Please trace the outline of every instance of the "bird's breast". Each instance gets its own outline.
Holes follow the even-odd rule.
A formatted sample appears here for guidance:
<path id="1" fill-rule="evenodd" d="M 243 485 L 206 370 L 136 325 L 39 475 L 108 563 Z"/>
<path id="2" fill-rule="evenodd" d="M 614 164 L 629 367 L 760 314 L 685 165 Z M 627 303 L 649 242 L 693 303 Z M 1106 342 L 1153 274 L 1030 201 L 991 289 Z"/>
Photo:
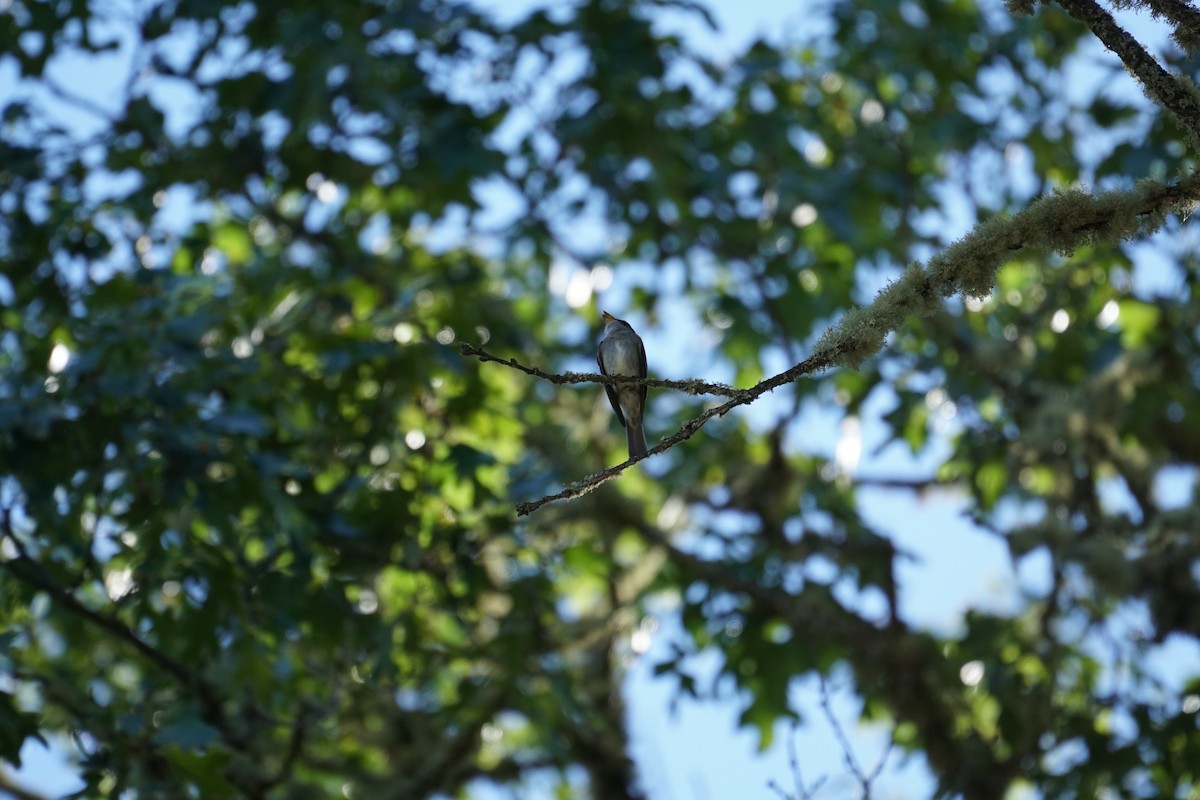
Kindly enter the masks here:
<path id="1" fill-rule="evenodd" d="M 611 375 L 636 376 L 640 375 L 640 358 L 635 342 L 627 340 L 627 337 L 610 337 L 605 339 L 600 348 L 605 370 Z"/>

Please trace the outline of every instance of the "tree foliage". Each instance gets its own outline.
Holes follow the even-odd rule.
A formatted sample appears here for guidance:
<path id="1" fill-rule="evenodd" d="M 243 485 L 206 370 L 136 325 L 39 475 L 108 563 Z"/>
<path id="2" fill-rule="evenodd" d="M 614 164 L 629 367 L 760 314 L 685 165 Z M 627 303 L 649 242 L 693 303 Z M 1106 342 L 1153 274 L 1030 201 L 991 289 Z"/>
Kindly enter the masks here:
<path id="1" fill-rule="evenodd" d="M 1194 228 L 1176 221 L 1195 201 L 1197 11 L 1175 0 L 1130 4 L 1169 27 L 1176 41 L 1152 53 L 1091 0 L 1041 4 L 939 0 L 831 2 L 814 10 L 812 30 L 719 59 L 678 30 L 707 21 L 704 7 L 666 0 L 604 0 L 546 7 L 505 23 L 473 6 L 427 0 L 106 3 L 13 1 L 0 16 L 0 73 L 16 79 L 0 99 L 0 758 L 16 763 L 26 740 L 70 734 L 88 797 L 466 797 L 479 780 L 518 786 L 548 775 L 563 796 L 641 797 L 620 691 L 631 635 L 648 614 L 679 616 L 686 635 L 656 670 L 685 694 L 706 694 L 692 672 L 695 654 L 714 651 L 764 741 L 794 712 L 788 691 L 802 675 L 848 674 L 867 718 L 887 722 L 897 747 L 924 758 L 941 795 L 993 799 L 1024 783 L 1051 797 L 1181 797 L 1200 788 L 1199 670 L 1187 685 L 1162 684 L 1142 659 L 1162 643 L 1200 637 L 1200 497 L 1165 497 L 1162 483 L 1200 465 L 1200 305 Z M 623 478 L 517 518 L 514 508 L 610 464 L 621 450 L 598 386 L 566 387 L 459 354 L 460 340 L 547 370 L 576 367 L 592 356 L 594 326 L 554 275 L 601 286 L 609 268 L 648 319 L 682 318 L 716 344 L 689 376 L 760 388 Z M 972 609 L 954 631 L 929 630 L 905 618 L 895 536 L 863 512 L 880 491 L 954 493 L 968 500 L 971 522 L 1003 540 L 1015 564 L 1047 563 L 1045 586 L 1014 610 Z M 845 469 L 804 435 L 815 409 L 827 419 L 871 418 L 880 449 L 912 468 L 881 483 Z M 701 396 L 655 389 L 649 419 L 666 436 L 711 408 Z M 1077 86 L 1085 61 L 1097 87 Z"/>

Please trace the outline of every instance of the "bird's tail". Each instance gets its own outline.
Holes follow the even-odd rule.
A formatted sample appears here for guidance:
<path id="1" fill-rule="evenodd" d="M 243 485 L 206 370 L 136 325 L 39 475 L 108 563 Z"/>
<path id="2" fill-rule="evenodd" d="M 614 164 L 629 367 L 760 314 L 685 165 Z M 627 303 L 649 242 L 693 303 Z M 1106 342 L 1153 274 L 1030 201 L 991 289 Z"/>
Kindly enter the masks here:
<path id="1" fill-rule="evenodd" d="M 645 454 L 648 449 L 643 427 L 641 424 L 634 425 L 631 420 L 627 420 L 627 424 L 626 428 L 628 449 L 630 458 L 638 457 Z"/>

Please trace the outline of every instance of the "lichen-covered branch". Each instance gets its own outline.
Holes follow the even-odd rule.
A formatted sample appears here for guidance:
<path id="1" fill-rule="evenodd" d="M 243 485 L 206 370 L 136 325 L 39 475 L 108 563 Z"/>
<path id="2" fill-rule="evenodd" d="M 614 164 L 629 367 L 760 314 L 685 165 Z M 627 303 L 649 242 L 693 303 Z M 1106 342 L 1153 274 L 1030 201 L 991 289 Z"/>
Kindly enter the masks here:
<path id="1" fill-rule="evenodd" d="M 835 349 L 839 352 L 832 364 L 855 368 L 882 348 L 885 336 L 898 328 L 911 315 L 927 316 L 940 308 L 943 299 L 957 295 L 980 297 L 991 293 L 998 268 L 1017 251 L 1067 253 L 1080 246 L 1104 241 L 1115 242 L 1146 234 L 1161 226 L 1170 212 L 1190 211 L 1200 199 L 1200 178 L 1193 176 L 1172 184 L 1144 180 L 1130 190 L 1094 195 L 1079 189 L 1043 197 L 1013 217 L 997 217 L 976 227 L 972 232 L 931 259 L 925 267 L 914 264 L 899 279 L 883 290 L 871 305 L 851 310 L 817 342 L 817 354 Z"/>
<path id="2" fill-rule="evenodd" d="M 837 365 L 855 368 L 882 349 L 885 337 L 912 315 L 926 316 L 940 309 L 943 299 L 956 295 L 979 296 L 990 294 L 998 267 L 1020 250 L 1065 252 L 1099 241 L 1116 242 L 1160 228 L 1169 213 L 1190 210 L 1200 201 L 1200 177 L 1193 176 L 1174 184 L 1145 180 L 1130 190 L 1093 195 L 1081 190 L 1059 193 L 1037 200 L 1025 210 L 1009 218 L 998 217 L 983 224 L 930 260 L 925 267 L 913 264 L 904 275 L 881 292 L 870 305 L 851 310 L 821 337 L 811 357 L 747 389 L 735 391 L 728 401 L 704 411 L 640 457 L 632 459 L 565 486 L 561 491 L 516 506 L 517 515 L 526 516 L 549 502 L 582 496 L 617 476 L 634 463 L 689 439 L 707 422 L 799 378 Z M 596 382 L 640 382 L 636 379 L 570 375 L 556 376 L 489 356 L 486 360 L 492 360 L 559 383 Z M 476 349 L 464 344 L 463 353 L 473 355 Z"/>
<path id="3" fill-rule="evenodd" d="M 652 388 L 662 388 L 671 389 L 694 395 L 703 395 L 707 394 L 730 397 L 737 397 L 745 391 L 722 384 L 712 383 L 696 380 L 676 380 L 639 378 L 631 376 L 610 376 L 594 373 L 552 373 L 522 364 L 514 358 L 500 358 L 476 346 L 463 342 L 460 346 L 461 355 L 477 357 L 484 362 L 498 363 L 558 385 L 593 383 L 616 385 L 628 384 L 645 385 Z"/>
<path id="4" fill-rule="evenodd" d="M 723 415 L 739 405 L 749 404 L 767 392 L 791 382 L 805 375 L 814 373 L 833 365 L 839 352 L 836 347 L 812 356 L 789 369 L 765 380 L 749 389 L 743 390 L 726 402 L 708 409 L 682 426 L 676 433 L 660 442 L 644 454 L 570 484 L 557 493 L 543 497 L 535 501 L 518 503 L 516 509 L 518 516 L 526 516 L 546 504 L 557 500 L 579 497 L 617 476 L 631 465 L 673 446 L 691 437 L 712 418 Z"/>
<path id="5" fill-rule="evenodd" d="M 1184 128 L 1192 133 L 1194 142 L 1200 142 L 1200 99 L 1195 86 L 1170 74 L 1147 52 L 1145 48 L 1116 22 L 1112 15 L 1091 0 L 1059 0 L 1059 4 L 1072 16 L 1086 24 L 1107 48 L 1119 57 L 1126 67 L 1141 84 L 1151 99 L 1173 113 Z"/>
<path id="6" fill-rule="evenodd" d="M 1185 49 L 1200 49 L 1200 10 L 1182 0 L 1140 0 L 1139 4 L 1148 8 L 1155 16 L 1163 18 L 1170 22 L 1174 28 L 1173 38 L 1178 45 Z M 1113 4 L 1118 8 L 1134 5 L 1128 0 L 1118 0 Z"/>

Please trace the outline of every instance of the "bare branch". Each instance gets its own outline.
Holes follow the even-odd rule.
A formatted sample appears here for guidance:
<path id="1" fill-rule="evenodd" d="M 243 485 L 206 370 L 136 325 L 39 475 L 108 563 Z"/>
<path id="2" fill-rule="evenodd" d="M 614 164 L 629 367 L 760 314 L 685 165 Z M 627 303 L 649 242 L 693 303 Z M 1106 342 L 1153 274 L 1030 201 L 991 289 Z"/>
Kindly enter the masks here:
<path id="1" fill-rule="evenodd" d="M 82 110 L 98 117 L 114 125 L 121 121 L 114 113 L 90 98 L 73 93 L 45 74 L 41 79 L 42 86 L 59 99 Z"/>
<path id="2" fill-rule="evenodd" d="M 722 416 L 737 406 L 750 403 L 769 391 L 791 382 L 804 375 L 819 371 L 834 364 L 840 353 L 840 349 L 836 346 L 812 356 L 789 369 L 763 381 L 749 389 L 740 391 L 723 404 L 709 408 L 700 415 L 684 424 L 681 429 L 649 450 L 646 454 L 631 459 L 566 486 L 563 490 L 535 501 L 518 503 L 516 509 L 518 516 L 526 516 L 546 504 L 558 500 L 579 497 L 593 490 L 598 486 L 616 477 L 633 464 L 690 438 L 713 417 Z"/>
<path id="3" fill-rule="evenodd" d="M 644 379 L 631 376 L 610 376 L 593 373 L 582 373 L 568 372 L 559 374 L 547 372 L 535 367 L 524 366 L 513 358 L 505 359 L 498 357 L 470 344 L 463 342 L 460 346 L 461 355 L 478 357 L 481 361 L 498 363 L 558 385 L 597 383 L 616 386 L 625 384 L 644 385 L 653 388 L 662 388 L 673 389 L 694 395 L 703 395 L 707 394 L 730 397 L 738 397 L 746 391 L 725 385 L 693 380 Z"/>
<path id="4" fill-rule="evenodd" d="M 0 768 L 0 797 L 7 797 L 13 800 L 48 800 L 48 796 L 37 793 L 25 788 L 19 784 L 5 771 Z"/>
<path id="5" fill-rule="evenodd" d="M 891 741 L 876 764 L 869 773 L 864 772 L 854 755 L 852 746 L 832 709 L 828 681 L 824 675 L 820 675 L 820 705 L 843 752 L 843 758 L 849 772 L 860 784 L 862 791 L 862 800 L 869 800 L 873 783 L 882 771 L 893 745 Z"/>
<path id="6" fill-rule="evenodd" d="M 820 675 L 820 705 L 836 739 L 841 749 L 844 762 L 851 775 L 864 785 L 864 794 L 869 796 L 870 785 L 865 783 L 863 774 L 854 755 L 853 748 L 845 734 L 831 706 L 831 697 L 827 679 L 824 675 Z"/>
<path id="7" fill-rule="evenodd" d="M 826 781 L 827 775 L 822 775 L 809 787 L 805 786 L 801 773 L 795 739 L 795 733 L 797 725 L 793 723 L 789 730 L 788 748 L 789 756 L 789 765 L 792 772 L 795 789 L 795 794 L 787 793 L 773 780 L 768 782 L 768 787 L 785 800 L 812 800 Z"/>
<path id="8" fill-rule="evenodd" d="M 855 475 L 851 477 L 853 485 L 860 488 L 870 488 L 890 490 L 905 490 L 922 494 L 939 489 L 949 490 L 957 488 L 961 481 L 956 480 L 939 478 L 934 476 L 914 478 L 883 476 Z"/>

